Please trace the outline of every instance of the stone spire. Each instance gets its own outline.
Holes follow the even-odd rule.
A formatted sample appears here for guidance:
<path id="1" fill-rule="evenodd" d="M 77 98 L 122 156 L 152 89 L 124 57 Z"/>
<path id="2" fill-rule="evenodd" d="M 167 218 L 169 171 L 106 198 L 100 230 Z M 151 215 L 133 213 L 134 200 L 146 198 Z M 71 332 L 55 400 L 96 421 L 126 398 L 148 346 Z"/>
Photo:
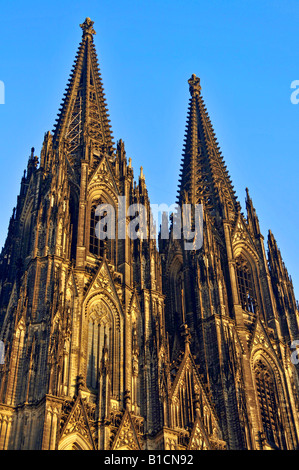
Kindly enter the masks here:
<path id="1" fill-rule="evenodd" d="M 63 144 L 71 164 L 85 157 L 83 150 L 84 145 L 90 146 L 98 152 L 104 151 L 109 153 L 113 147 L 113 142 L 108 111 L 106 104 L 105 96 L 93 38 L 95 31 L 93 27 L 94 22 L 88 18 L 79 26 L 83 29 L 82 39 L 77 52 L 75 60 L 65 92 L 58 116 L 54 131 L 53 142 L 54 149 Z"/>
<path id="2" fill-rule="evenodd" d="M 212 125 L 205 106 L 201 93 L 200 79 L 194 73 L 188 81 L 191 97 L 189 103 L 185 139 L 181 169 L 178 194 L 178 203 L 188 202 L 192 204 L 203 203 L 208 210 L 213 214 L 217 206 L 223 206 L 223 210 L 226 214 L 235 212 L 239 207 L 232 184 L 222 157 L 219 148 Z"/>

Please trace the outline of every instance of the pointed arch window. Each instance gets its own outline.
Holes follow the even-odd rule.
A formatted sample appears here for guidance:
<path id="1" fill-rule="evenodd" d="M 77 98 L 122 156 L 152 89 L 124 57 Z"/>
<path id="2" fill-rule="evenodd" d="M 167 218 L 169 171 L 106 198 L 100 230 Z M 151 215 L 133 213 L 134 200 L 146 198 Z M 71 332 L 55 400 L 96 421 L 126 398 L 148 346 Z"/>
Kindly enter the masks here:
<path id="1" fill-rule="evenodd" d="M 23 234 L 23 256 L 26 257 L 30 255 L 32 250 L 33 244 L 33 233 L 34 235 L 33 226 L 33 218 L 30 212 L 29 212 L 24 223 Z"/>
<path id="2" fill-rule="evenodd" d="M 265 436 L 268 443 L 275 448 L 284 449 L 286 448 L 285 441 L 282 431 L 281 420 L 281 413 L 277 390 L 273 371 L 264 360 L 261 359 L 256 362 L 254 370 L 255 380 L 258 400 L 259 404 L 262 423 Z"/>
<path id="3" fill-rule="evenodd" d="M 79 206 L 78 197 L 75 191 L 71 191 L 69 205 L 70 218 L 71 226 L 71 249 L 70 256 L 71 254 L 71 259 L 76 259 L 77 240 L 78 222 L 78 208 Z"/>
<path id="4" fill-rule="evenodd" d="M 111 217 L 112 212 L 105 211 L 99 216 L 96 212 L 98 206 L 102 204 L 107 205 L 107 209 L 111 206 L 104 201 L 98 200 L 92 204 L 91 208 L 90 217 L 89 252 L 96 256 L 103 256 L 105 251 L 108 259 L 113 263 L 115 262 L 115 235 L 113 231 L 115 229 L 113 216 Z M 106 239 L 100 239 L 97 233 L 97 227 L 101 220 L 105 219 L 107 215 L 110 217 L 110 225 L 103 223 L 101 230 L 107 233 Z"/>
<path id="5" fill-rule="evenodd" d="M 20 379 L 22 377 L 24 356 L 25 329 L 24 320 L 21 320 L 19 325 L 17 328 L 14 341 L 13 340 L 12 350 L 10 358 L 10 364 L 9 369 L 11 374 L 13 387 L 8 398 L 8 404 L 11 405 L 17 402 L 22 392 L 21 388 L 17 386 Z"/>
<path id="6" fill-rule="evenodd" d="M 176 311 L 179 315 L 181 323 L 182 321 L 183 323 L 185 319 L 184 304 L 184 280 L 183 271 L 181 270 L 175 274 L 177 275 L 175 276 L 173 281 L 174 285 L 173 284 L 174 292 L 174 298 Z"/>
<path id="7" fill-rule="evenodd" d="M 87 339 L 85 372 L 86 384 L 92 394 L 97 394 L 98 398 L 98 419 L 108 419 L 109 414 L 110 399 L 119 400 L 121 387 L 123 383 L 123 373 L 121 364 L 123 355 L 122 343 L 119 313 L 110 302 L 106 303 L 99 294 L 92 302 L 88 310 Z"/>
<path id="8" fill-rule="evenodd" d="M 246 259 L 240 256 L 236 261 L 237 278 L 239 290 L 240 301 L 242 308 L 248 312 L 252 313 L 256 313 L 256 298 L 252 273 L 252 271 Z"/>
<path id="9" fill-rule="evenodd" d="M 169 282 L 170 294 L 169 305 L 171 313 L 170 324 L 171 322 L 171 327 L 174 331 L 177 325 L 185 322 L 185 299 L 184 278 L 184 274 L 181 261 L 177 257 L 170 269 L 170 276 Z"/>
<path id="10" fill-rule="evenodd" d="M 89 249 L 91 253 L 99 257 L 102 253 L 103 247 L 103 241 L 98 238 L 96 234 L 96 228 L 97 224 L 99 221 L 99 216 L 96 215 L 96 210 L 98 203 L 93 203 L 92 208 L 91 206 L 90 225 L 90 240 Z"/>
<path id="11" fill-rule="evenodd" d="M 175 398 L 173 402 L 172 409 L 173 422 L 175 427 L 185 431 L 188 428 L 194 423 L 195 419 L 195 404 L 193 394 L 195 384 L 193 375 L 192 371 L 188 366 L 185 370 L 180 378 L 180 384 L 175 395 Z"/>
<path id="12" fill-rule="evenodd" d="M 108 356 L 109 346 L 110 318 L 107 310 L 102 304 L 98 304 L 90 316 L 88 328 L 88 340 L 87 363 L 87 386 L 92 389 L 98 389 L 99 375 L 102 368 L 108 366 L 107 360 Z"/>

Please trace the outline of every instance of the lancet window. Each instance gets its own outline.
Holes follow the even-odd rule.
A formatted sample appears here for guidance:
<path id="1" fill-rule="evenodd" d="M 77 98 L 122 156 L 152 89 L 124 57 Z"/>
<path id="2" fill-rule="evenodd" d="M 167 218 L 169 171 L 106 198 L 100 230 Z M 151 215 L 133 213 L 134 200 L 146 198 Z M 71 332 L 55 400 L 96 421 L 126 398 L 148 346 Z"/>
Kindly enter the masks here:
<path id="1" fill-rule="evenodd" d="M 254 370 L 257 394 L 260 408 L 260 413 L 264 432 L 267 442 L 274 447 L 281 449 L 285 449 L 285 441 L 282 433 L 281 416 L 281 412 L 275 378 L 272 370 L 266 362 L 261 359 L 256 362 Z"/>
<path id="2" fill-rule="evenodd" d="M 256 298 L 252 273 L 252 271 L 247 261 L 243 257 L 239 257 L 236 262 L 237 276 L 239 290 L 240 300 L 243 309 L 247 311 L 247 312 L 256 313 Z"/>

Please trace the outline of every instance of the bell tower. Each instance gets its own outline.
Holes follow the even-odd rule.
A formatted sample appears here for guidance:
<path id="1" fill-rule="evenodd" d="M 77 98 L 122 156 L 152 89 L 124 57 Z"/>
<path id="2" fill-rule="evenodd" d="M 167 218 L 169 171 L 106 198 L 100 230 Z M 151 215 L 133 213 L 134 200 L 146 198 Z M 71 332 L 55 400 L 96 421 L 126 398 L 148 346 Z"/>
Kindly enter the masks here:
<path id="1" fill-rule="evenodd" d="M 72 448 L 93 449 L 144 448 L 162 426 L 159 397 L 154 380 L 159 374 L 158 356 L 160 349 L 167 350 L 159 253 L 152 238 L 138 236 L 138 223 L 134 237 L 126 236 L 133 214 L 127 215 L 129 206 L 144 207 L 146 218 L 145 235 L 150 229 L 150 204 L 143 171 L 135 182 L 131 159 L 127 160 L 124 142 L 120 140 L 114 144 L 95 47 L 93 21 L 88 18 L 81 24 L 82 37 L 53 131 L 45 134 L 39 162 L 33 148 L 22 180 L 20 194 L 10 222 L 8 237 L 1 255 L 1 339 L 5 345 L 5 363 L 1 367 L 0 410 L 4 425 L 0 428 L 1 448 L 32 449 L 61 449 Z M 99 225 L 102 229 L 103 238 L 99 236 Z M 121 226 L 125 236 L 118 234 Z"/>
<path id="2" fill-rule="evenodd" d="M 183 238 L 179 240 L 174 236 L 174 223 L 171 227 L 169 240 L 160 240 L 160 251 L 163 262 L 163 291 L 166 296 L 165 318 L 168 326 L 171 360 L 176 361 L 184 351 L 181 330 L 185 323 L 191 332 L 189 350 L 197 359 L 203 382 L 209 390 L 220 421 L 224 439 L 232 449 L 281 448 L 298 448 L 298 428 L 296 408 L 298 401 L 298 392 L 291 391 L 298 382 L 296 370 L 290 362 L 290 339 L 295 337 L 298 326 L 298 312 L 292 291 L 292 285 L 273 236 L 269 235 L 269 262 L 266 256 L 263 237 L 260 231 L 258 218 L 247 188 L 246 203 L 247 218 L 243 215 L 224 161 L 203 99 L 200 79 L 194 75 L 188 80 L 190 97 L 178 192 L 179 215 L 184 212 L 184 204 L 190 204 L 195 215 L 195 206 L 200 204 L 202 208 L 202 246 L 194 250 L 186 250 Z M 267 365 L 268 388 L 260 388 L 262 372 Z M 282 423 L 294 420 L 294 426 L 291 432 Z M 274 407 L 279 410 L 279 420 L 274 417 Z M 273 403 L 261 401 L 261 394 Z M 286 383 L 286 389 L 274 384 Z M 287 375 L 278 371 L 288 370 Z"/>

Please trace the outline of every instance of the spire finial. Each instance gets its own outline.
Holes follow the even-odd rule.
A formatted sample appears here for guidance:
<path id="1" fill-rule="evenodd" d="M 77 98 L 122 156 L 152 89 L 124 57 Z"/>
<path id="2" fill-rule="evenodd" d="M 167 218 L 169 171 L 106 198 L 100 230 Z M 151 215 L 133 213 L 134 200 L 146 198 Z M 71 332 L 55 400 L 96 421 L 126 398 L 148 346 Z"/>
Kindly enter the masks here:
<path id="1" fill-rule="evenodd" d="M 191 96 L 199 95 L 200 93 L 201 88 L 200 83 L 200 78 L 199 78 L 194 74 L 193 73 L 191 77 L 188 81 L 189 85 L 189 89 Z"/>
<path id="2" fill-rule="evenodd" d="M 91 37 L 96 34 L 96 33 L 93 27 L 94 22 L 88 17 L 87 17 L 84 22 L 85 23 L 80 24 L 81 29 L 82 27 L 83 33 L 83 37 L 84 37 L 89 34 Z"/>

